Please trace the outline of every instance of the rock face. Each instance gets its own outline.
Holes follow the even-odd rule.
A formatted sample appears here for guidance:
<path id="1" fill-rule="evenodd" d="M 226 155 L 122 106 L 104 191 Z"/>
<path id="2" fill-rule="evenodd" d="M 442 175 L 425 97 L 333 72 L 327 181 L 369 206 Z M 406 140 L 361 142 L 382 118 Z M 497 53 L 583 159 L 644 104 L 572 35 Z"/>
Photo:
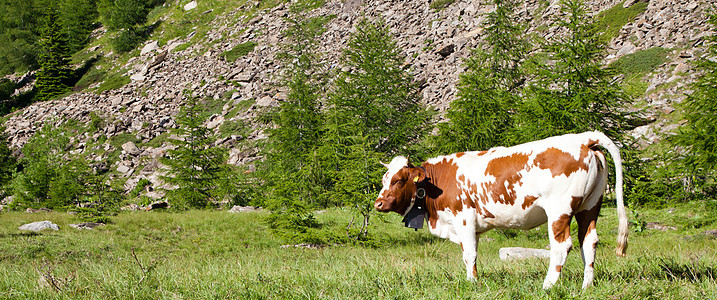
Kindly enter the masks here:
<path id="1" fill-rule="evenodd" d="M 283 3 L 247 18 L 242 11 L 255 8 L 254 1 L 248 1 L 243 7 L 214 17 L 209 25 L 211 29 L 201 37 L 195 37 L 196 32 L 168 41 L 161 46 L 155 41 L 148 42 L 140 56 L 132 58 L 122 67 L 133 81 L 122 87 L 100 93 L 76 93 L 59 100 L 35 103 L 10 115 L 5 125 L 11 148 L 20 149 L 37 130 L 46 125 L 55 126 L 69 118 L 88 124 L 92 112 L 105 119 L 104 126 L 91 136 L 77 137 L 71 150 L 75 154 L 101 150 L 107 152 L 117 150 L 108 142 L 91 149 L 81 145 L 84 139 L 105 136 L 109 139 L 121 134 L 131 135 L 142 143 L 123 144 L 119 161 L 109 162 L 108 169 L 118 171 L 133 184 L 140 178 L 149 178 L 156 188 L 162 185 L 157 179 L 166 169 L 158 162 L 172 146 L 167 143 L 155 147 L 139 146 L 165 134 L 177 125 L 174 118 L 184 100 L 183 91 L 188 90 L 200 98 L 222 99 L 226 102 L 221 111 L 208 120 L 207 126 L 219 133 L 224 124 L 253 119 L 286 99 L 286 92 L 277 87 L 281 68 L 276 57 L 284 38 L 282 32 L 288 28 L 285 18 L 289 13 L 289 4 Z M 480 1 L 457 0 L 442 10 L 431 9 L 428 1 L 407 0 L 393 1 L 333 0 L 311 12 L 311 16 L 333 16 L 327 24 L 317 50 L 326 66 L 341 68 L 339 57 L 355 25 L 364 16 L 372 19 L 381 18 L 389 25 L 395 41 L 405 55 L 405 66 L 421 84 L 422 101 L 442 114 L 456 97 L 456 84 L 464 68 L 463 62 L 480 43 L 484 36 L 483 25 L 486 14 L 495 8 Z M 711 32 L 706 22 L 707 3 L 688 0 L 653 0 L 648 3 L 646 11 L 621 29 L 619 36 L 608 44 L 608 63 L 628 54 L 653 47 L 684 50 L 647 79 L 650 85 L 642 100 L 648 103 L 647 113 L 656 116 L 656 122 L 637 128 L 633 135 L 650 143 L 658 142 L 660 133 L 675 127 L 666 126 L 660 116 L 684 98 L 684 89 L 695 77 L 689 66 Z M 551 29 L 551 17 L 560 11 L 554 0 L 547 7 L 544 1 L 525 0 L 516 12 L 518 21 L 526 26 L 528 32 L 545 37 L 561 34 Z M 259 159 L 258 151 L 236 147 L 239 139 L 256 140 L 264 138 L 264 124 L 250 122 L 246 135 L 220 139 L 216 144 L 230 149 L 231 164 L 245 164 Z M 257 43 L 253 51 L 230 63 L 220 55 L 247 41 Z M 593 15 L 624 2 L 616 0 L 588 0 L 585 6 Z M 172 13 L 195 9 L 197 1 L 186 3 L 165 4 L 178 6 Z M 104 162 L 107 156 L 95 155 L 95 162 Z"/>
<path id="2" fill-rule="evenodd" d="M 499 249 L 499 255 L 500 259 L 505 261 L 526 259 L 529 258 L 549 258 L 550 250 L 541 249 L 537 249 L 517 247 L 507 247 Z"/>
<path id="3" fill-rule="evenodd" d="M 25 230 L 37 232 L 46 229 L 59 230 L 59 226 L 49 221 L 38 221 L 40 222 L 35 222 L 23 225 L 17 228 L 20 230 Z"/>

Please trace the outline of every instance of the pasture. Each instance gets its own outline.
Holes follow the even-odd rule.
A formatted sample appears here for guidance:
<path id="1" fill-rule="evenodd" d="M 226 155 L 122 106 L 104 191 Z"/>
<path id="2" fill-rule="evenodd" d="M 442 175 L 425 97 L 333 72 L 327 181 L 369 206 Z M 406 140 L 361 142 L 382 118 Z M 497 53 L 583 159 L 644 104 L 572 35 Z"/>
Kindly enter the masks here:
<path id="1" fill-rule="evenodd" d="M 582 292 L 582 264 L 577 244 L 573 248 L 558 284 L 548 292 L 541 289 L 548 263 L 547 258 L 507 262 L 499 260 L 498 251 L 501 247 L 521 247 L 544 248 L 549 244 L 545 225 L 529 231 L 491 231 L 481 237 L 478 248 L 478 281 L 466 281 L 460 246 L 431 236 L 426 229 L 415 231 L 403 227 L 397 214 L 383 214 L 381 219 L 374 217 L 370 233 L 376 240 L 375 246 L 345 245 L 327 245 L 319 249 L 280 246 L 285 243 L 273 236 L 262 220 L 267 213 L 259 212 L 231 214 L 225 211 L 153 212 L 122 213 L 112 218 L 114 223 L 91 230 L 77 230 L 67 225 L 79 222 L 71 215 L 61 212 L 38 213 L 0 212 L 0 299 L 265 299 L 542 299 L 546 298 L 605 299 L 717 299 L 717 240 L 703 232 L 717 228 L 714 205 L 694 203 L 669 209 L 641 209 L 639 215 L 629 214 L 632 224 L 627 258 L 617 258 L 614 253 L 617 218 L 614 208 L 603 208 L 598 225 L 599 240 L 594 287 Z M 351 217 L 348 211 L 333 209 L 316 215 L 319 220 L 338 231 L 343 230 Z M 37 233 L 17 230 L 21 224 L 49 219 L 60 226 L 60 231 L 47 230 Z M 644 228 L 645 222 L 655 222 L 676 227 L 665 231 Z"/>

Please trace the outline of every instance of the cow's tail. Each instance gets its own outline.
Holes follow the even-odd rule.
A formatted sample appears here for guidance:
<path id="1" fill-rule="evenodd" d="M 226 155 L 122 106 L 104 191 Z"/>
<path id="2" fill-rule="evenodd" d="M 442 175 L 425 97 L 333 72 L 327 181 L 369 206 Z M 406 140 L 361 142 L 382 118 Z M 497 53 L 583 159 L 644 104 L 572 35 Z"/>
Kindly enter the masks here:
<path id="1" fill-rule="evenodd" d="M 619 256 L 625 256 L 628 244 L 628 221 L 625 209 L 623 197 L 623 170 L 620 149 L 605 135 L 599 132 L 595 132 L 595 135 L 598 139 L 598 145 L 599 145 L 607 150 L 613 159 L 615 166 L 615 189 L 617 212 L 619 220 L 616 253 Z"/>

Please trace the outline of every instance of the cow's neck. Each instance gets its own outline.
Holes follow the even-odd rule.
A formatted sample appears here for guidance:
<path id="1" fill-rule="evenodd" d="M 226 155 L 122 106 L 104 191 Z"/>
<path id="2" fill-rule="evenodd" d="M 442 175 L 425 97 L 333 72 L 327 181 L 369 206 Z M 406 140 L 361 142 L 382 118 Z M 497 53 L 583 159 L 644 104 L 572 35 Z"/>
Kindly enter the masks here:
<path id="1" fill-rule="evenodd" d="M 426 171 L 426 179 L 424 182 L 424 187 L 426 191 L 426 210 L 427 218 L 431 227 L 435 229 L 438 218 L 437 212 L 440 210 L 444 211 L 447 208 L 457 211 L 462 209 L 462 204 L 457 199 L 459 191 L 456 182 L 456 178 L 457 166 L 451 161 L 444 160 L 434 164 L 426 162 L 422 164 Z"/>

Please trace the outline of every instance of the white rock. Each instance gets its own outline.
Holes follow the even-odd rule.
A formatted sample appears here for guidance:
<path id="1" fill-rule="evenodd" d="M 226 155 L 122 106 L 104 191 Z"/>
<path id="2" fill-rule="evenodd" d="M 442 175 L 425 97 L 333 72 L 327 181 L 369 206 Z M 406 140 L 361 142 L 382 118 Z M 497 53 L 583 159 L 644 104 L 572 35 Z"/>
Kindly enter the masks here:
<path id="1" fill-rule="evenodd" d="M 130 76 L 130 79 L 133 81 L 144 81 L 146 78 L 147 77 L 140 73 L 137 73 Z"/>
<path id="2" fill-rule="evenodd" d="M 550 250 L 541 249 L 537 249 L 517 247 L 507 247 L 499 249 L 499 255 L 500 259 L 505 261 L 512 260 L 516 260 L 530 258 L 534 257 L 541 258 L 549 258 Z"/>
<path id="3" fill-rule="evenodd" d="M 129 167 L 124 165 L 120 165 L 117 167 L 117 171 L 121 173 L 127 173 L 132 169 Z"/>
<path id="4" fill-rule="evenodd" d="M 154 41 L 144 46 L 141 51 L 141 55 L 143 56 L 149 53 L 158 49 L 159 49 L 158 42 L 156 41 Z"/>
<path id="5" fill-rule="evenodd" d="M 23 225 L 17 228 L 20 230 L 27 230 L 37 232 L 42 230 L 47 229 L 59 230 L 59 226 L 49 221 L 38 221 L 40 222 L 36 222 Z"/>
<path id="6" fill-rule="evenodd" d="M 197 7 L 197 2 L 195 1 L 193 1 L 189 3 L 184 6 L 184 10 L 187 11 L 194 9 Z"/>

